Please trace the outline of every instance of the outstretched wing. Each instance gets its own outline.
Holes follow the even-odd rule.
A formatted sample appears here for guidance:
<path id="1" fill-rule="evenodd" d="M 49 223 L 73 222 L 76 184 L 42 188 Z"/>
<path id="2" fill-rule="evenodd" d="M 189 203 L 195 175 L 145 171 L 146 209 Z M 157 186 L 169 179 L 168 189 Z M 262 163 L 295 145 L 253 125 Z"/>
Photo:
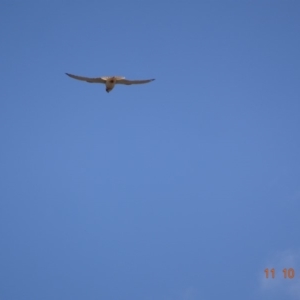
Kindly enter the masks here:
<path id="1" fill-rule="evenodd" d="M 140 80 L 135 80 L 119 79 L 121 80 L 117 80 L 116 83 L 119 84 L 131 85 L 132 84 L 141 84 L 148 83 L 156 79 Z"/>
<path id="2" fill-rule="evenodd" d="M 84 81 L 91 83 L 105 83 L 106 81 L 100 77 L 96 78 L 92 78 L 79 76 L 74 75 L 67 73 L 65 74 L 72 78 L 79 80 Z"/>

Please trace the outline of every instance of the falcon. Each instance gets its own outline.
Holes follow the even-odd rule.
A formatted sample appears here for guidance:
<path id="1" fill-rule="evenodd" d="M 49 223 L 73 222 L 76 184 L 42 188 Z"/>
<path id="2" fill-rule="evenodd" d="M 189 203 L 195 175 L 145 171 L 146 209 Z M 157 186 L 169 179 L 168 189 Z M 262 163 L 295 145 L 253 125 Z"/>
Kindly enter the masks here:
<path id="1" fill-rule="evenodd" d="M 155 80 L 156 79 L 140 80 L 129 80 L 124 78 L 126 77 L 118 76 L 107 76 L 92 78 L 79 76 L 66 73 L 69 77 L 79 80 L 84 81 L 91 83 L 102 83 L 106 85 L 106 92 L 108 93 L 114 88 L 116 84 L 122 84 L 127 85 L 148 83 Z"/>

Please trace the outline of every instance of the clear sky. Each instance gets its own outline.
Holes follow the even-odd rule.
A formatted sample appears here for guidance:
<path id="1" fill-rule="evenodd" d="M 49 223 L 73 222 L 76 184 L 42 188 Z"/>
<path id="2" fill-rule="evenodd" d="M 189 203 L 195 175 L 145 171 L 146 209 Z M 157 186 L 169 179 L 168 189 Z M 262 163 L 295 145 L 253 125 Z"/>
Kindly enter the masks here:
<path id="1" fill-rule="evenodd" d="M 300 300 L 300 59 L 300 1 L 119 1 L 4 1 L 0 4 L 0 300 L 217 300 L 221 299 L 240 300 Z M 157 79 L 149 84 L 134 86 L 118 86 L 108 94 L 104 85 L 77 81 L 66 76 L 65 72 L 83 76 L 121 75 L 131 79 Z M 276 279 L 264 279 L 265 268 L 276 268 Z M 283 268 L 294 268 L 294 279 L 283 279 Z"/>

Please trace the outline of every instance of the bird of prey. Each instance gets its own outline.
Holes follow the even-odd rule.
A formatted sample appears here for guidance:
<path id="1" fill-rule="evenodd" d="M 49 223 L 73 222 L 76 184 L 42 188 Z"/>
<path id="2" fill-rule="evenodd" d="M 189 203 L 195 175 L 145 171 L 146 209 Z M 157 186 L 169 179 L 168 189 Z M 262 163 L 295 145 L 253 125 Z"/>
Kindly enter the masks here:
<path id="1" fill-rule="evenodd" d="M 122 84 L 126 85 L 137 84 L 141 84 L 148 83 L 154 80 L 155 79 L 141 80 L 129 80 L 124 78 L 126 77 L 116 76 L 106 76 L 94 78 L 85 77 L 74 75 L 67 73 L 65 74 L 69 76 L 70 77 L 79 80 L 85 81 L 91 83 L 102 83 L 106 85 L 106 92 L 108 93 L 114 88 L 115 84 Z"/>

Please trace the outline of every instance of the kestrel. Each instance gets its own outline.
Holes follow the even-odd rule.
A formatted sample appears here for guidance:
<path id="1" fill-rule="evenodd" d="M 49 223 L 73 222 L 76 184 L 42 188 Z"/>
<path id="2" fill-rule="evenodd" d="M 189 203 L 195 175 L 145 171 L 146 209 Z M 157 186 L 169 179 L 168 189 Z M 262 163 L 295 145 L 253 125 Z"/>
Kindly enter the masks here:
<path id="1" fill-rule="evenodd" d="M 148 83 L 156 79 L 140 80 L 128 80 L 124 78 L 126 77 L 116 76 L 108 76 L 93 78 L 78 76 L 66 73 L 69 77 L 79 80 L 85 81 L 91 83 L 104 83 L 106 86 L 106 92 L 108 93 L 114 88 L 115 84 L 123 84 L 127 85 L 136 84 L 141 84 Z"/>

